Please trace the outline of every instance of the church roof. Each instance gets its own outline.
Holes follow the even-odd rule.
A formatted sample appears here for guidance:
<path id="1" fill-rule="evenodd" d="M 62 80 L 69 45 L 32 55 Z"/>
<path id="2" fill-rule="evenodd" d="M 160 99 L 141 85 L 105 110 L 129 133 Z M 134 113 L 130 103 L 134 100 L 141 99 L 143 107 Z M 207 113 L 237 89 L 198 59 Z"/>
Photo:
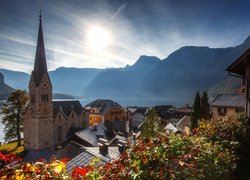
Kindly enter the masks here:
<path id="1" fill-rule="evenodd" d="M 39 25 L 38 35 L 37 44 L 36 53 L 35 58 L 34 69 L 32 73 L 33 74 L 36 85 L 37 86 L 39 85 L 45 73 L 49 73 L 47 71 L 47 66 L 45 53 L 45 49 L 43 36 L 42 25 L 42 21 L 41 16 L 40 14 Z"/>
<path id="2" fill-rule="evenodd" d="M 72 110 L 74 110 L 78 116 L 83 112 L 83 108 L 79 101 L 77 100 L 72 100 L 70 101 L 53 101 L 54 116 L 55 115 L 60 111 L 67 117 L 71 114 Z"/>

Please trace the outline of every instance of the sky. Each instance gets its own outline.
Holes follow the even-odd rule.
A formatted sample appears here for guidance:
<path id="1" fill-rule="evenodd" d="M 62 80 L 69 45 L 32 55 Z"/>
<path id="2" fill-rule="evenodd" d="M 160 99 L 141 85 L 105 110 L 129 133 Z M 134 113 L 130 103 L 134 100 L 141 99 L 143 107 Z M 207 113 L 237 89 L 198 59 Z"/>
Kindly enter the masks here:
<path id="1" fill-rule="evenodd" d="M 60 67 L 98 68 L 124 67 L 128 64 L 132 66 L 141 55 L 157 56 L 161 59 L 166 58 L 171 53 L 184 46 L 207 46 L 213 48 L 220 48 L 236 46 L 242 43 L 250 34 L 250 25 L 249 21 L 250 17 L 250 1 L 246 0 L 52 0 L 0 0 L 0 68 L 30 73 L 33 69 L 39 21 L 39 11 L 42 10 L 42 21 L 48 69 L 53 70 Z"/>

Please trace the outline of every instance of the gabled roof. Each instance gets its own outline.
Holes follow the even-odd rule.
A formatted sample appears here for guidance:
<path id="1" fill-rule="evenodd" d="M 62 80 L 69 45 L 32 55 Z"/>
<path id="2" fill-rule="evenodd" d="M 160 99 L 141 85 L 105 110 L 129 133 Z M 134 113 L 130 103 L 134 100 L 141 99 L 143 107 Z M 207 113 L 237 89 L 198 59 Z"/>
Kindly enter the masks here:
<path id="1" fill-rule="evenodd" d="M 88 146 L 98 146 L 98 144 L 97 140 L 100 138 L 106 138 L 106 133 L 105 135 L 106 127 L 102 124 L 98 124 L 98 125 L 91 127 L 89 127 L 80 131 L 79 131 L 74 135 L 77 136 L 82 142 L 83 140 L 83 145 Z"/>
<path id="2" fill-rule="evenodd" d="M 121 105 L 116 102 L 112 101 L 113 100 L 98 99 L 90 103 L 85 106 L 85 109 L 93 109 L 95 108 L 99 110 L 99 114 L 104 115 L 112 108 L 114 107 L 123 108 Z"/>
<path id="3" fill-rule="evenodd" d="M 190 116 L 184 116 L 176 125 L 177 128 L 183 130 L 184 130 L 185 126 L 188 127 L 192 126 L 191 125 L 191 121 Z"/>
<path id="4" fill-rule="evenodd" d="M 75 157 L 84 151 L 85 151 L 85 148 L 81 145 L 76 142 L 71 140 L 71 141 L 66 144 L 66 146 L 65 146 L 60 150 L 58 150 L 58 152 L 56 154 L 57 159 L 69 158 L 71 159 Z"/>
<path id="5" fill-rule="evenodd" d="M 248 61 L 250 61 L 250 49 L 247 49 L 240 57 L 235 60 L 232 64 L 227 67 L 226 71 L 236 74 L 243 76 L 245 76 L 245 69 Z"/>
<path id="6" fill-rule="evenodd" d="M 158 112 L 166 112 L 170 109 L 175 108 L 171 105 L 157 105 L 159 106 L 154 106 L 154 109 Z"/>
<path id="7" fill-rule="evenodd" d="M 191 108 L 188 104 L 186 105 L 176 109 L 175 112 L 180 112 L 187 113 L 191 113 L 192 109 L 192 106 Z"/>
<path id="8" fill-rule="evenodd" d="M 88 166 L 92 159 L 96 157 L 99 157 L 100 159 L 100 161 L 98 165 L 103 165 L 109 162 L 111 160 L 107 158 L 106 158 L 99 154 L 95 154 L 95 153 L 91 151 L 86 148 L 85 147 L 84 151 L 73 159 L 69 161 L 66 165 L 66 170 L 69 175 L 74 167 L 79 167 Z"/>
<path id="9" fill-rule="evenodd" d="M 34 162 L 44 159 L 48 162 L 50 162 L 50 158 L 56 154 L 57 152 L 56 150 L 48 149 L 42 149 L 38 150 L 36 149 L 33 149 L 29 150 L 29 151 L 25 157 L 23 161 L 26 162 L 34 163 Z"/>
<path id="10" fill-rule="evenodd" d="M 134 112 L 133 114 L 140 113 L 138 114 L 146 115 L 148 112 L 148 108 L 144 107 L 138 107 Z"/>
<path id="11" fill-rule="evenodd" d="M 173 124 L 169 123 L 165 126 L 164 130 L 165 129 L 168 133 L 174 133 L 178 132 L 178 130 Z"/>
<path id="12" fill-rule="evenodd" d="M 84 110 L 82 106 L 78 100 L 62 101 L 58 100 L 60 101 L 53 101 L 54 116 L 56 116 L 59 111 L 61 111 L 66 117 L 67 118 L 68 118 L 72 111 L 73 109 L 78 116 L 84 111 Z"/>
<path id="13" fill-rule="evenodd" d="M 240 108 L 244 108 L 246 104 L 246 100 L 245 95 L 235 94 L 218 94 L 214 99 L 211 104 L 212 107 L 231 107 Z"/>

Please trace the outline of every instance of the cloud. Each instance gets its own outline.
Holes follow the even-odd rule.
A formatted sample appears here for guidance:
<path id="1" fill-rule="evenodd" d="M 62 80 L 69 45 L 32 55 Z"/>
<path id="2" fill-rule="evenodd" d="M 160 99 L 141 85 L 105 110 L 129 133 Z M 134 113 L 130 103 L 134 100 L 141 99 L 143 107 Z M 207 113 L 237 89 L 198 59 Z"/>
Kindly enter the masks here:
<path id="1" fill-rule="evenodd" d="M 116 12 L 111 16 L 111 19 L 114 19 L 115 18 L 125 10 L 127 6 L 127 2 L 123 3 L 120 7 L 119 6 Z"/>
<path id="2" fill-rule="evenodd" d="M 48 1 L 43 1 L 43 28 L 48 66 L 50 71 L 62 66 L 69 67 L 93 67 L 98 68 L 117 67 L 121 67 L 134 64 L 140 55 L 150 55 L 157 56 L 162 59 L 167 57 L 171 53 L 183 46 L 189 45 L 219 47 L 225 47 L 239 45 L 250 33 L 250 25 L 242 21 L 249 18 L 248 10 L 238 3 L 237 11 L 232 11 L 232 3 L 226 6 L 223 2 L 214 3 L 190 1 L 181 1 L 178 3 L 163 0 L 155 1 L 146 0 L 136 1 L 131 0 L 121 1 L 112 0 L 106 1 L 100 1 L 96 0 L 86 1 L 79 0 L 71 1 L 62 1 L 56 0 L 52 2 Z M 20 70 L 17 65 L 18 63 L 24 72 L 30 72 L 33 67 L 37 37 L 39 6 L 26 2 L 19 3 L 20 7 L 16 8 L 10 3 L 6 3 L 0 7 L 0 50 L 0 67 L 5 68 L 9 65 L 13 69 Z M 98 25 L 104 28 L 112 34 L 113 42 L 110 46 L 100 51 L 95 51 L 91 50 L 86 41 L 86 36 L 89 26 L 93 25 Z M 27 4 L 32 11 L 26 11 Z M 26 68 L 22 67 L 25 63 Z"/>

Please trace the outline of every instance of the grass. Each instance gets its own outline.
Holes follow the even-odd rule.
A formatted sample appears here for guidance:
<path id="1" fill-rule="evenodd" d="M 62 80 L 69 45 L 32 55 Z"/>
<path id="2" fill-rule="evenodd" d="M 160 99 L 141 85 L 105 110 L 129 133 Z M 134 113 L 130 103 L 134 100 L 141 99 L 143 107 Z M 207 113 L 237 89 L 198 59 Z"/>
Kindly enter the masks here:
<path id="1" fill-rule="evenodd" d="M 9 153 L 11 152 L 16 154 L 21 152 L 24 151 L 24 146 L 17 147 L 17 141 L 13 141 L 5 144 L 0 145 L 0 151 L 8 152 Z M 23 140 L 22 143 L 23 144 Z"/>

